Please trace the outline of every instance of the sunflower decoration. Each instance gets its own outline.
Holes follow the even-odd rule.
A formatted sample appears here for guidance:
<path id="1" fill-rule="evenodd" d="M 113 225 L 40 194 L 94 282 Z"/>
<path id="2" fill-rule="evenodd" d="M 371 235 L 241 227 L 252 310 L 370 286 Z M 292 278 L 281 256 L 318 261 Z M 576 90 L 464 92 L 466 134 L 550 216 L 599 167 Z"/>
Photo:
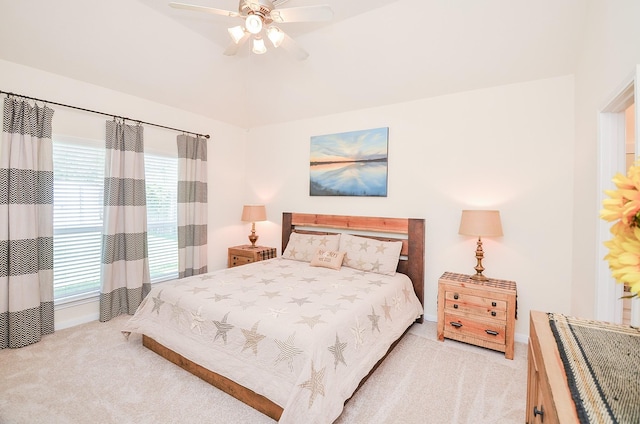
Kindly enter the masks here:
<path id="1" fill-rule="evenodd" d="M 608 261 L 614 279 L 619 283 L 630 285 L 631 297 L 637 297 L 640 290 L 640 164 L 629 168 L 627 175 L 617 174 L 612 180 L 618 189 L 604 191 L 610 197 L 603 201 L 603 209 L 600 214 L 601 218 L 609 222 L 614 222 L 610 230 L 614 237 L 603 244 L 610 250 L 604 259 Z"/>

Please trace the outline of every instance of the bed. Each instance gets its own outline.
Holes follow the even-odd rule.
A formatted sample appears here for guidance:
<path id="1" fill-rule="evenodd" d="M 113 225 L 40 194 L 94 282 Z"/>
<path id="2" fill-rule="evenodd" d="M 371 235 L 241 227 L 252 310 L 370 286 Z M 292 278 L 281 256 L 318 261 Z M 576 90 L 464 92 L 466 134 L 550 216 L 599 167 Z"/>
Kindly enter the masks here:
<path id="1" fill-rule="evenodd" d="M 146 347 L 281 423 L 331 423 L 340 415 L 346 402 L 386 356 L 414 322 L 422 322 L 423 308 L 425 223 L 423 219 L 366 217 L 289 213 L 283 213 L 281 257 L 159 284 L 155 286 L 123 329 L 124 334 L 140 333 Z"/>

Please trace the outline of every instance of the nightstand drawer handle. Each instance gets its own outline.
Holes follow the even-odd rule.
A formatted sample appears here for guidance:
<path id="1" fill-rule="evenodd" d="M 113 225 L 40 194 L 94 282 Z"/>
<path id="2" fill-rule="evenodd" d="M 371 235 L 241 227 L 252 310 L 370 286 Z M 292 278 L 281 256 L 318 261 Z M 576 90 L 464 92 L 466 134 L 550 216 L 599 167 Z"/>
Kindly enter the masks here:
<path id="1" fill-rule="evenodd" d="M 459 328 L 463 326 L 463 324 L 458 322 L 450 322 L 450 325 L 455 326 L 453 327 Z"/>
<path id="2" fill-rule="evenodd" d="M 491 311 L 491 316 L 495 317 L 497 314 L 495 311 Z"/>
<path id="3" fill-rule="evenodd" d="M 454 309 L 458 309 L 459 305 L 457 304 L 455 304 L 453 305 Z"/>
<path id="4" fill-rule="evenodd" d="M 489 329 L 485 330 L 486 333 L 490 335 L 496 336 L 500 333 L 496 332 L 498 331 L 488 330 Z"/>
<path id="5" fill-rule="evenodd" d="M 454 294 L 453 298 L 456 300 L 459 299 L 459 295 L 457 294 L 458 293 Z"/>
<path id="6" fill-rule="evenodd" d="M 497 306 L 497 304 L 494 300 L 494 302 L 492 302 L 492 306 L 495 307 Z"/>
<path id="7" fill-rule="evenodd" d="M 537 406 L 534 406 L 533 411 L 534 417 L 537 417 L 535 416 L 540 415 L 543 422 L 544 411 L 542 405 L 538 411 Z"/>

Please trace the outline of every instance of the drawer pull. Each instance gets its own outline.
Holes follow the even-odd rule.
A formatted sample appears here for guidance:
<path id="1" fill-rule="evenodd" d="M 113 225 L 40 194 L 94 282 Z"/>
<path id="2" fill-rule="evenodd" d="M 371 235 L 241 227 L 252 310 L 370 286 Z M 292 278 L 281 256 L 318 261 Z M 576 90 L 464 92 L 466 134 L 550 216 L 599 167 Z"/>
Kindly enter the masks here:
<path id="1" fill-rule="evenodd" d="M 494 300 L 492 303 L 493 308 L 494 307 L 498 306 L 497 305 L 497 304 Z"/>
<path id="2" fill-rule="evenodd" d="M 499 333 L 496 331 L 486 329 L 485 332 L 490 335 L 497 336 Z"/>
<path id="3" fill-rule="evenodd" d="M 459 299 L 459 296 L 456 292 L 453 297 L 455 300 Z"/>
<path id="4" fill-rule="evenodd" d="M 491 316 L 495 317 L 497 314 L 495 311 L 491 311 Z"/>
<path id="5" fill-rule="evenodd" d="M 453 305 L 454 309 L 458 309 L 459 305 L 457 304 L 455 304 Z"/>
<path id="6" fill-rule="evenodd" d="M 543 422 L 544 413 L 542 405 L 538 411 L 537 406 L 534 406 L 533 411 L 534 417 L 535 417 L 538 415 L 542 416 L 541 417 L 541 422 Z"/>
<path id="7" fill-rule="evenodd" d="M 455 326 L 453 327 L 459 328 L 463 326 L 463 324 L 458 322 L 450 322 L 450 325 Z"/>

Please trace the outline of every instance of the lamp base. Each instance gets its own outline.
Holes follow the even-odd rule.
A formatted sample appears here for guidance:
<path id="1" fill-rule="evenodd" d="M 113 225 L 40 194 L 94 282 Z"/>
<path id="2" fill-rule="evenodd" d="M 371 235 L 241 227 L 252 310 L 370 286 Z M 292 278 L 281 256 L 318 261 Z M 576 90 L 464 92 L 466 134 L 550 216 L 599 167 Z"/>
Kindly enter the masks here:
<path id="1" fill-rule="evenodd" d="M 252 232 L 248 237 L 248 238 L 251 243 L 251 248 L 257 248 L 256 243 L 259 237 L 256 235 L 254 231 L 252 231 Z"/>
<path id="2" fill-rule="evenodd" d="M 485 281 L 489 278 L 480 273 L 476 273 L 478 274 L 471 275 L 470 277 L 472 280 L 481 281 Z"/>
<path id="3" fill-rule="evenodd" d="M 482 266 L 483 253 L 481 237 L 479 235 L 477 243 L 476 256 L 477 264 L 474 268 L 477 274 L 472 275 L 470 278 L 477 281 L 485 281 L 489 279 L 481 273 L 486 269 Z"/>

